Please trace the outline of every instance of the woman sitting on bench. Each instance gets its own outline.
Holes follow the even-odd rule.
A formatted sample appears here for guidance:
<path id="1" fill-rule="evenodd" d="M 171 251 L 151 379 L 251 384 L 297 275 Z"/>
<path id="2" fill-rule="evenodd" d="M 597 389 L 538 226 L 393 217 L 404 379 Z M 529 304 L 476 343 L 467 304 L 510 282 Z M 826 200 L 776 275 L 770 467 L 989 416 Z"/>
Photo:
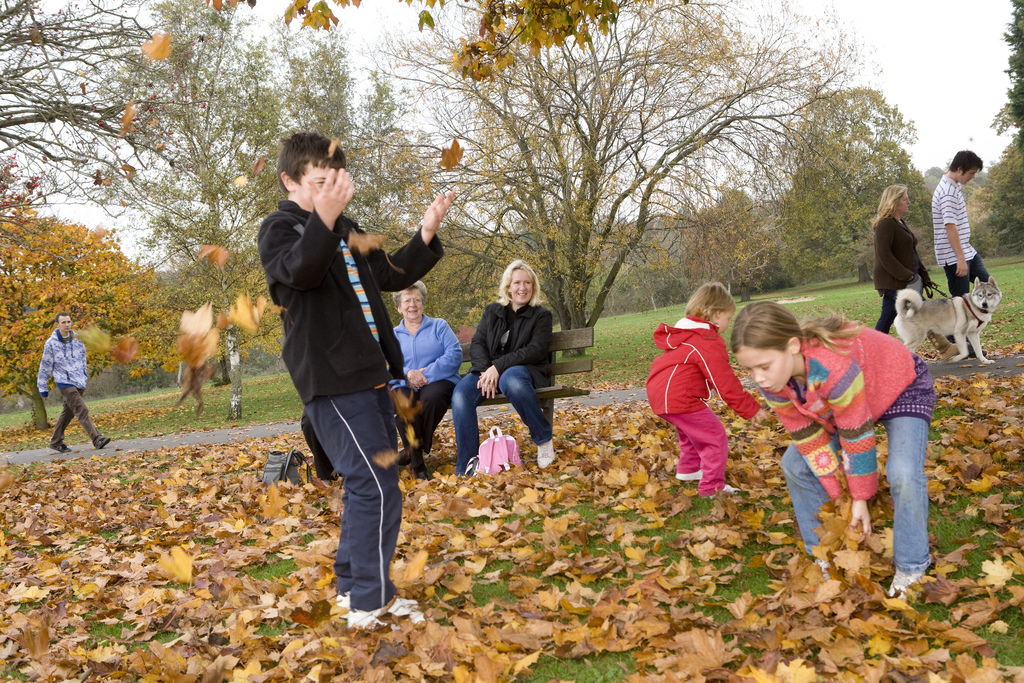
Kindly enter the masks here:
<path id="1" fill-rule="evenodd" d="M 540 305 L 540 289 L 536 274 L 528 264 L 521 260 L 515 260 L 505 269 L 500 283 L 498 302 L 487 306 L 473 337 L 470 350 L 471 370 L 456 386 L 452 399 L 452 412 L 458 452 L 456 471 L 460 475 L 474 473 L 469 463 L 477 456 L 480 442 L 477 408 L 483 400 L 494 397 L 499 392 L 505 395 L 530 431 L 531 438 L 538 446 L 537 463 L 543 469 L 554 461 L 551 425 L 545 416 L 536 395 L 536 388 L 551 385 L 548 350 L 552 334 L 552 314 Z"/>

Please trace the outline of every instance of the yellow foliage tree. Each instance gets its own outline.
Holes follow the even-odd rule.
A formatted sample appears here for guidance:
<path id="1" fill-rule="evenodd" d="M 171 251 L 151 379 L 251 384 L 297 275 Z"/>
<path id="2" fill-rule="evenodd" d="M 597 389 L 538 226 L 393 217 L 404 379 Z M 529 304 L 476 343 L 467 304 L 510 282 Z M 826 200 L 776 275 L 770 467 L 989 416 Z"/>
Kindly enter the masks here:
<path id="1" fill-rule="evenodd" d="M 132 336 L 140 341 L 140 354 L 144 358 L 161 360 L 170 350 L 158 347 L 150 330 L 158 324 L 156 314 L 147 307 L 147 293 L 153 289 L 153 274 L 125 256 L 113 236 L 91 231 L 82 225 L 28 216 L 1 227 L 17 237 L 9 243 L 0 242 L 0 345 L 0 392 L 5 395 L 20 394 L 32 400 L 34 425 L 39 429 L 47 429 L 45 406 L 36 388 L 36 377 L 45 341 L 53 332 L 55 314 L 69 312 L 79 331 L 94 324 L 115 337 Z M 94 374 L 112 362 L 111 357 L 89 353 L 89 371 Z"/>

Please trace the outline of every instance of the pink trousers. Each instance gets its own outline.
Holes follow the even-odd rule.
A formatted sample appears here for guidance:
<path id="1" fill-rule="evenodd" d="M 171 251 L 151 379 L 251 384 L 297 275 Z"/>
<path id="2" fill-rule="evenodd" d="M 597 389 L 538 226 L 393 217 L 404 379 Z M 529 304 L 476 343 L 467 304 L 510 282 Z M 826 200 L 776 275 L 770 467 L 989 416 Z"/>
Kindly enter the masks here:
<path id="1" fill-rule="evenodd" d="M 690 413 L 663 414 L 659 416 L 674 425 L 677 430 L 680 449 L 680 455 L 677 466 L 677 472 L 684 474 L 702 470 L 703 474 L 698 487 L 698 494 L 702 496 L 711 496 L 723 488 L 728 452 L 727 432 L 717 416 L 709 407 L 696 412 Z"/>

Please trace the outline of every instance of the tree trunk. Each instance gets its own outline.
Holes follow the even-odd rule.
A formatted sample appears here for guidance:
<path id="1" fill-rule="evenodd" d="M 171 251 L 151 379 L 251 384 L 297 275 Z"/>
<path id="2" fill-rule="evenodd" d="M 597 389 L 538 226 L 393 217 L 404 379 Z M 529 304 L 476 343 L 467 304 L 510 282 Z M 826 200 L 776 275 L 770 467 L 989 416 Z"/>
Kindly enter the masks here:
<path id="1" fill-rule="evenodd" d="M 218 366 L 221 376 L 219 382 L 215 383 L 221 386 L 226 385 L 231 383 L 230 366 L 227 353 L 222 353 L 218 360 Z"/>
<path id="2" fill-rule="evenodd" d="M 51 427 L 48 422 L 46 408 L 43 399 L 37 391 L 30 391 L 19 387 L 18 392 L 27 397 L 32 403 L 33 424 L 36 429 L 42 431 L 48 431 Z"/>
<path id="3" fill-rule="evenodd" d="M 226 332 L 226 342 L 230 367 L 231 388 L 228 419 L 242 419 L 242 373 L 236 333 L 234 327 L 229 327 Z"/>
<path id="4" fill-rule="evenodd" d="M 863 283 L 867 282 L 872 281 L 872 277 L 867 264 L 863 263 L 858 265 L 858 283 Z"/>
<path id="5" fill-rule="evenodd" d="M 751 299 L 751 291 L 749 286 L 743 285 L 741 288 L 741 302 L 749 302 Z"/>

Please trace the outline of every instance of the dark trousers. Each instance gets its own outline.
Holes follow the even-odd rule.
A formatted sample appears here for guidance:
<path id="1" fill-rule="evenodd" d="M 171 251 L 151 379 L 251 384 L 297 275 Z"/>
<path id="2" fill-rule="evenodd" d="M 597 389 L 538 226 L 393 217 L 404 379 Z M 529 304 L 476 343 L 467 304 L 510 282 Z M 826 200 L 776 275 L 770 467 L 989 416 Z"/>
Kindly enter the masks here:
<path id="1" fill-rule="evenodd" d="M 968 272 L 965 276 L 956 276 L 956 264 L 947 265 L 943 266 L 947 278 L 947 282 L 950 296 L 953 297 L 965 295 L 970 292 L 970 287 L 976 278 L 980 278 L 981 281 L 988 282 L 989 278 L 989 274 L 982 261 L 980 255 L 976 255 L 967 262 Z"/>
<path id="2" fill-rule="evenodd" d="M 876 324 L 874 329 L 885 334 L 889 334 L 893 323 L 897 317 L 896 300 L 898 290 L 885 289 L 883 290 L 877 290 L 880 294 L 882 298 L 882 306 L 880 316 Z"/>
<path id="3" fill-rule="evenodd" d="M 317 478 L 326 481 L 335 479 L 339 476 L 334 470 L 332 465 L 327 455 L 319 441 L 314 430 L 311 422 L 307 414 L 304 409 L 300 422 L 300 427 L 306 442 L 312 454 L 314 468 Z"/>
<path id="4" fill-rule="evenodd" d="M 397 591 L 388 575 L 400 528 L 402 508 L 398 469 L 394 464 L 383 469 L 373 459 L 378 453 L 397 450 L 393 405 L 388 390 L 384 387 L 350 394 L 315 397 L 305 408 L 316 435 L 334 469 L 343 479 L 341 530 L 334 568 L 337 578 L 337 593 L 350 593 L 352 607 L 361 610 L 374 610 L 390 602 Z"/>
<path id="5" fill-rule="evenodd" d="M 100 435 L 98 431 L 91 421 L 89 411 L 82 397 L 83 389 L 71 388 L 58 388 L 63 397 L 63 409 L 56 421 L 55 427 L 50 444 L 51 448 L 55 448 L 63 443 L 65 430 L 73 418 L 77 419 L 84 430 L 94 444 Z"/>
<path id="6" fill-rule="evenodd" d="M 409 453 L 413 470 L 420 470 L 424 467 L 423 454 L 431 451 L 433 433 L 451 405 L 451 399 L 456 385 L 447 379 L 429 383 L 420 389 L 413 389 L 409 387 L 401 387 L 394 389 L 409 395 L 411 392 L 413 401 L 419 403 L 420 409 L 411 422 L 414 431 L 415 439 L 419 442 L 419 446 L 410 446 L 407 430 L 407 425 L 400 415 L 396 415 L 396 423 L 403 443 Z"/>

